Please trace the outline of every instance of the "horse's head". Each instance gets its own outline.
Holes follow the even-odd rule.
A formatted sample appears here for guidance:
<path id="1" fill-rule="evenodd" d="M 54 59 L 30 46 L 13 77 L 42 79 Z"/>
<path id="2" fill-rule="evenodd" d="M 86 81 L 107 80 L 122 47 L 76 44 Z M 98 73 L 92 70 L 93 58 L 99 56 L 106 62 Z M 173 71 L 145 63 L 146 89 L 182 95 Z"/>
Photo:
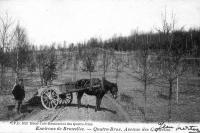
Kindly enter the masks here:
<path id="1" fill-rule="evenodd" d="M 116 83 L 113 83 L 112 88 L 111 86 L 110 91 L 114 99 L 116 99 L 117 98 L 118 88 Z"/>

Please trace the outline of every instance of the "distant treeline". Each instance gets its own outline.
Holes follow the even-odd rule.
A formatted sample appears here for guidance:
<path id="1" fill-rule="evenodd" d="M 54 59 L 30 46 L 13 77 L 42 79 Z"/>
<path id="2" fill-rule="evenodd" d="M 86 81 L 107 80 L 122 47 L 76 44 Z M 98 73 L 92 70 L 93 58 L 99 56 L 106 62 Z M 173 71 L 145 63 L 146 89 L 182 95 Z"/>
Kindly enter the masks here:
<path id="1" fill-rule="evenodd" d="M 93 48 L 98 47 L 106 49 L 112 49 L 118 51 L 132 51 L 137 50 L 141 48 L 145 45 L 150 49 L 153 50 L 164 50 L 169 49 L 169 43 L 171 43 L 171 50 L 178 54 L 181 52 L 182 53 L 186 53 L 190 55 L 195 57 L 200 56 L 200 29 L 192 29 L 188 31 L 180 30 L 173 31 L 173 33 L 166 33 L 162 32 L 152 33 L 135 33 L 129 36 L 125 37 L 121 36 L 115 37 L 113 37 L 107 40 L 103 41 L 100 39 L 95 38 L 91 38 L 88 42 L 80 43 L 76 44 L 78 45 L 70 44 L 69 49 L 76 48 L 82 49 L 87 48 Z"/>

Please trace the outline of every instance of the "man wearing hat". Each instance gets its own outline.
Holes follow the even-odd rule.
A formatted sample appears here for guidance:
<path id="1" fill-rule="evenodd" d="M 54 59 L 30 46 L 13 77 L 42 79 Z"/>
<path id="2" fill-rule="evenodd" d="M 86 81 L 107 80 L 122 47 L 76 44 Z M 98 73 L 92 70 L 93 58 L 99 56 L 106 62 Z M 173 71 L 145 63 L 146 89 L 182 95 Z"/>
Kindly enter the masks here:
<path id="1" fill-rule="evenodd" d="M 25 94 L 23 80 L 21 77 L 20 79 L 16 79 L 16 82 L 13 88 L 12 93 L 16 101 L 15 109 L 18 114 L 22 113 L 21 112 L 21 108 L 23 99 L 25 98 Z"/>

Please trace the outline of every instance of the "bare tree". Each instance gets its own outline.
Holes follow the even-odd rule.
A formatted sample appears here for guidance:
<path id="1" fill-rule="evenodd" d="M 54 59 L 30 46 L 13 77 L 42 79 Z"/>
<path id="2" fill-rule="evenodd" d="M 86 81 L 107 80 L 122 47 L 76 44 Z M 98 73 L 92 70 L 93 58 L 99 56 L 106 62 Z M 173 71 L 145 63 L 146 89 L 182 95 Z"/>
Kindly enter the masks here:
<path id="1" fill-rule="evenodd" d="M 44 84 L 47 85 L 49 83 L 51 83 L 55 78 L 56 80 L 57 75 L 56 71 L 57 71 L 56 67 L 57 63 L 57 58 L 56 51 L 54 47 L 55 46 L 51 46 L 48 50 L 46 54 L 45 65 L 43 67 L 43 73 L 42 75 L 44 80 Z"/>
<path id="2" fill-rule="evenodd" d="M 30 73 L 32 78 L 33 75 L 32 75 L 34 71 L 35 73 L 37 65 L 36 60 L 36 47 L 33 45 L 29 45 L 28 55 L 28 59 L 27 64 L 28 70 Z"/>
<path id="3" fill-rule="evenodd" d="M 16 63 L 16 65 L 14 63 L 13 66 L 16 66 L 15 71 L 16 71 L 17 75 L 18 78 L 21 72 L 23 67 L 25 67 L 25 65 L 27 65 L 29 58 L 29 46 L 26 31 L 25 33 L 25 29 L 18 24 L 15 29 L 13 42 L 15 46 L 14 47 L 16 54 L 16 59 L 15 57 Z"/>
<path id="4" fill-rule="evenodd" d="M 118 54 L 114 54 L 113 61 L 113 67 L 115 71 L 115 75 L 116 83 L 118 83 L 118 79 L 120 75 L 121 70 L 122 72 L 123 66 L 123 62 L 122 64 L 123 61 L 121 56 L 122 56 L 119 52 Z"/>
<path id="5" fill-rule="evenodd" d="M 7 13 L 6 13 L 4 17 L 0 16 L 0 56 L 1 72 L 1 87 L 3 83 L 5 67 L 8 62 L 8 52 L 9 52 L 11 48 L 11 44 L 13 37 L 12 24 L 13 26 L 14 22 L 11 17 L 9 17 Z"/>
<path id="6" fill-rule="evenodd" d="M 172 12 L 171 18 L 171 22 L 168 21 L 166 17 L 166 10 L 162 20 L 162 27 L 159 31 L 158 29 L 160 35 L 162 38 L 162 40 L 160 42 L 162 46 L 162 48 L 158 51 L 157 56 L 158 56 L 157 61 L 157 67 L 160 77 L 162 77 L 162 80 L 166 81 L 169 85 L 169 91 L 168 95 L 169 101 L 169 108 L 168 113 L 169 111 L 169 119 L 171 119 L 171 105 L 173 84 L 175 80 L 177 80 L 178 77 L 184 74 L 184 73 L 187 69 L 187 64 L 183 62 L 182 58 L 186 56 L 186 53 L 180 50 L 182 49 L 176 45 L 174 36 L 175 28 L 175 16 Z"/>
<path id="7" fill-rule="evenodd" d="M 43 70 L 44 67 L 43 67 L 45 64 L 45 60 L 46 58 L 45 57 L 46 49 L 45 49 L 40 46 L 40 50 L 37 51 L 36 56 L 36 61 L 38 65 L 39 73 L 41 81 L 41 85 L 43 85 L 44 81 L 43 83 L 43 78 L 42 74 Z"/>
<path id="8" fill-rule="evenodd" d="M 103 76 L 104 80 L 106 77 L 106 73 L 107 73 L 110 62 L 109 58 L 110 56 L 110 52 L 109 52 L 104 49 L 102 49 L 102 60 L 103 72 Z"/>
<path id="9" fill-rule="evenodd" d="M 60 58 L 58 59 L 60 60 L 58 65 L 58 69 L 59 67 L 61 77 L 62 77 L 63 71 L 63 67 L 66 63 L 67 59 L 66 60 L 67 56 L 67 50 L 65 46 L 62 47 L 61 45 L 58 45 L 58 48 L 57 48 L 60 54 L 59 55 Z"/>
<path id="10" fill-rule="evenodd" d="M 137 52 L 134 58 L 135 65 L 134 63 L 132 66 L 134 75 L 132 77 L 141 83 L 144 87 L 144 99 L 145 103 L 144 108 L 144 117 L 146 118 L 147 111 L 146 107 L 147 97 L 147 87 L 152 84 L 155 79 L 155 75 L 153 69 L 155 64 L 156 63 L 152 61 L 151 56 L 151 52 L 149 48 L 149 39 L 147 34 L 146 39 L 142 39 L 144 40 L 141 45 L 139 50 Z"/>
<path id="11" fill-rule="evenodd" d="M 91 48 L 92 49 L 88 49 L 84 50 L 84 52 L 82 56 L 83 67 L 82 70 L 88 72 L 89 74 L 90 80 L 93 81 L 91 80 L 92 76 L 92 72 L 96 71 L 95 70 L 96 62 L 97 62 L 97 58 L 98 54 L 96 50 L 95 52 L 95 50 Z M 92 86 L 92 81 L 91 84 Z"/>
<path id="12" fill-rule="evenodd" d="M 75 82 L 77 79 L 77 71 L 79 66 L 78 65 L 79 61 L 79 57 L 77 52 L 74 52 L 72 58 L 73 62 L 73 66 L 74 78 Z"/>
<path id="13" fill-rule="evenodd" d="M 57 71 L 56 67 L 57 63 L 57 57 L 55 51 L 56 53 L 54 46 L 49 47 L 51 48 L 47 47 L 43 48 L 41 46 L 40 51 L 38 51 L 36 59 L 38 64 L 39 71 L 41 80 L 41 84 L 44 85 L 48 85 L 48 83 L 51 83 L 57 76 L 56 69 Z"/>

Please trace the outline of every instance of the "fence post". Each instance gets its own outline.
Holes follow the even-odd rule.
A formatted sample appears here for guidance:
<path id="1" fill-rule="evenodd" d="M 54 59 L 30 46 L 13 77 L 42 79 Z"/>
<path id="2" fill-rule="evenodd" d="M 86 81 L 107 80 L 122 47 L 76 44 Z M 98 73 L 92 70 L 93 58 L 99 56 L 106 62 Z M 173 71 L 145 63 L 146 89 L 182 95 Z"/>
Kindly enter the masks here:
<path id="1" fill-rule="evenodd" d="M 176 99 L 177 105 L 179 101 L 179 79 L 177 75 L 177 87 L 176 94 L 177 94 Z"/>

